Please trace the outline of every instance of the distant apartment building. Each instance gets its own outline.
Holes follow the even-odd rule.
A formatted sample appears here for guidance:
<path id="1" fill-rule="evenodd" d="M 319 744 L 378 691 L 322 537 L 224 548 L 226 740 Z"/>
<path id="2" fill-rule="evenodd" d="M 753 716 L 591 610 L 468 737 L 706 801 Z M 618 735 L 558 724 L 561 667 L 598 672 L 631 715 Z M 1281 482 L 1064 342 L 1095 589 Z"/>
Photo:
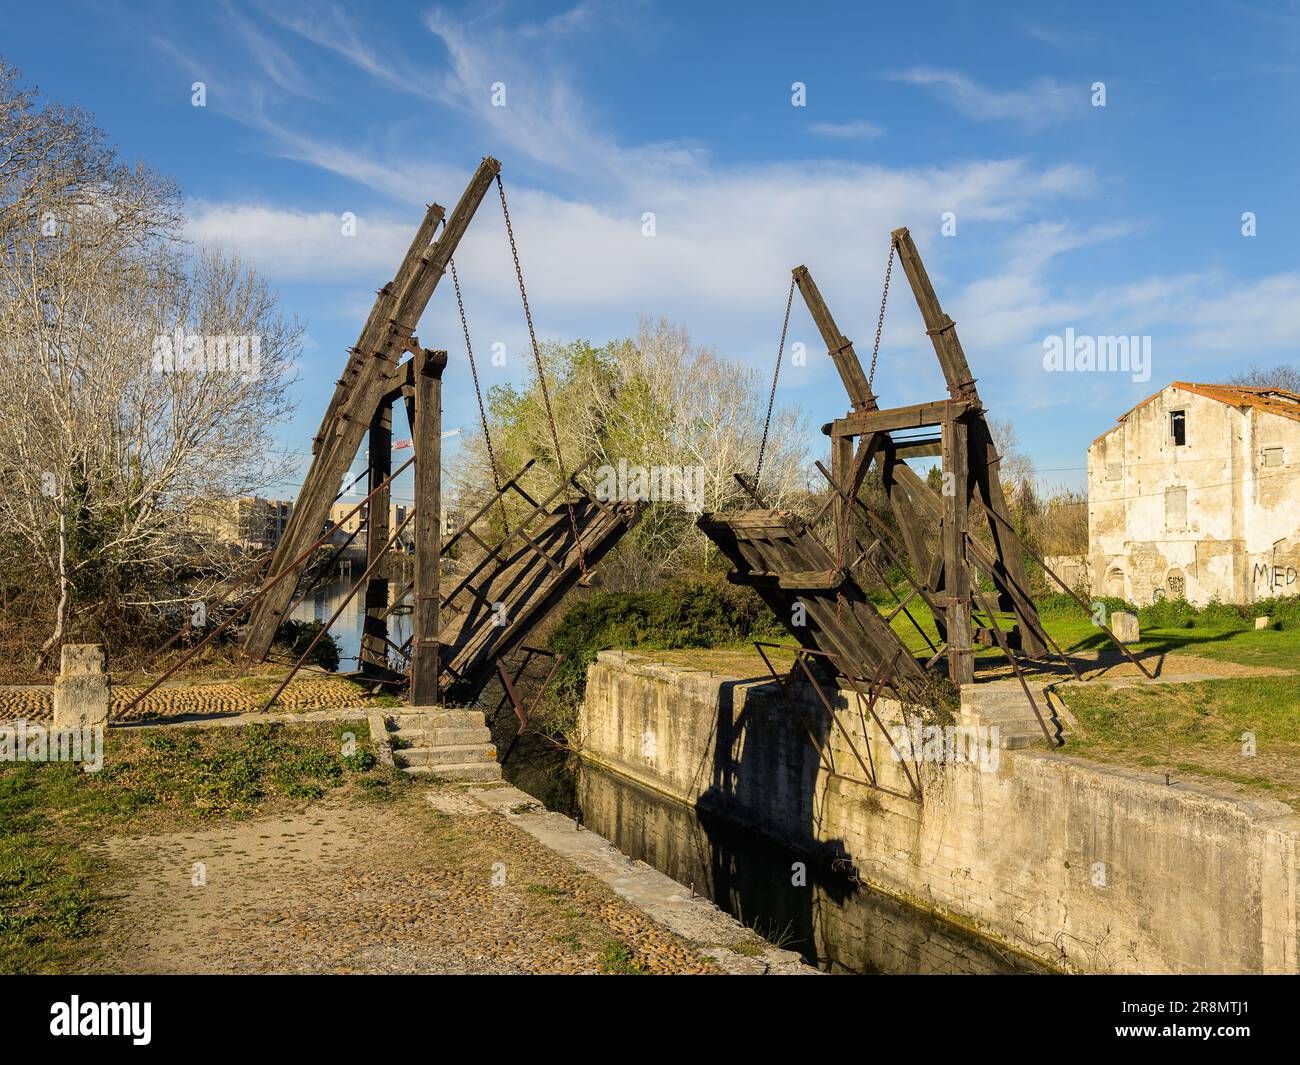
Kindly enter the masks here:
<path id="1" fill-rule="evenodd" d="M 368 544 L 367 527 L 369 504 L 364 504 L 358 510 L 356 502 L 336 502 L 331 506 L 329 520 L 331 524 L 342 523 L 331 535 L 330 542 L 337 546 L 350 541 L 351 547 L 366 548 Z M 389 539 L 408 516 L 409 506 L 403 503 L 394 503 L 389 505 Z M 406 551 L 413 549 L 414 539 L 414 521 L 412 520 L 403 531 L 393 550 Z"/>
<path id="2" fill-rule="evenodd" d="M 191 523 L 196 531 L 218 543 L 248 551 L 261 551 L 271 549 L 278 543 L 294 506 L 290 501 L 269 499 L 258 496 L 249 496 L 217 501 L 191 516 Z"/>
<path id="3" fill-rule="evenodd" d="M 1241 604 L 1270 596 L 1300 594 L 1300 395 L 1275 389 L 1174 382 L 1121 416 L 1116 426 L 1094 441 L 1088 452 L 1089 551 L 1075 575 L 1096 595 L 1113 595 L 1141 605 L 1164 597 L 1184 598 L 1200 606 L 1213 599 Z"/>

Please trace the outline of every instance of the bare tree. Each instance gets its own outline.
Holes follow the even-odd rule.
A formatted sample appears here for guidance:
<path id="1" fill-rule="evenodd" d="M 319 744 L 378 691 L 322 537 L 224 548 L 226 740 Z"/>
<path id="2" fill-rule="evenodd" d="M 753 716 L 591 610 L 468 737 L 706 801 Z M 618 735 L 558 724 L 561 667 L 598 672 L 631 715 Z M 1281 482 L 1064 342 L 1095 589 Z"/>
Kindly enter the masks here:
<path id="1" fill-rule="evenodd" d="M 250 268 L 211 249 L 190 257 L 180 239 L 181 203 L 173 183 L 142 167 L 123 166 L 83 113 L 49 104 L 37 110 L 33 94 L 17 90 L 14 72 L 0 66 L 0 396 L 0 447 L 7 489 L 0 501 L 0 542 L 18 545 L 38 563 L 54 595 L 53 622 L 41 656 L 47 656 L 65 637 L 74 614 L 150 608 L 190 595 L 177 585 L 184 573 L 218 579 L 211 536 L 196 535 L 196 519 L 217 502 L 262 487 L 280 473 L 268 428 L 291 408 L 284 389 L 300 344 L 301 326 L 281 319 L 266 284 Z"/>
<path id="2" fill-rule="evenodd" d="M 1088 551 L 1088 516 L 1086 492 L 1075 490 L 1062 486 L 1048 494 L 1035 518 L 1034 525 L 1034 539 L 1044 555 L 1085 555 Z"/>
<path id="3" fill-rule="evenodd" d="M 987 421 L 993 441 L 1000 458 L 998 469 L 1003 489 L 1008 498 L 1014 498 L 1026 484 L 1032 489 L 1036 474 L 1034 462 L 1021 448 L 1019 438 L 1011 421 L 1003 419 L 989 418 Z"/>
<path id="4" fill-rule="evenodd" d="M 1231 384 L 1257 388 L 1274 389 L 1300 394 L 1300 367 L 1292 365 L 1280 365 L 1270 368 L 1261 368 L 1253 365 L 1250 370 L 1236 376 L 1230 380 Z"/>

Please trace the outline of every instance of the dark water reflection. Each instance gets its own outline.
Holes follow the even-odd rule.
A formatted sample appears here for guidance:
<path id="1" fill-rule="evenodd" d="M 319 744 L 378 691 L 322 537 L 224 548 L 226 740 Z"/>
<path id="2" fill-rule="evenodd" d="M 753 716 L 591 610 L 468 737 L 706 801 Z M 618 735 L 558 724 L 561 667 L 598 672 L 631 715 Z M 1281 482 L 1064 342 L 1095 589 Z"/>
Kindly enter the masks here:
<path id="1" fill-rule="evenodd" d="M 739 921 L 780 945 L 799 952 L 811 963 L 829 972 L 906 974 L 1035 972 L 1042 969 L 1020 957 L 1001 953 L 993 944 L 890 897 L 854 884 L 843 871 L 828 867 L 741 827 L 716 813 L 682 804 L 612 773 L 568 757 L 543 740 L 527 738 L 517 746 L 506 764 L 506 777 L 549 807 L 576 817 L 623 851 L 710 898 Z M 794 885 L 796 862 L 804 863 L 804 884 Z"/>
<path id="2" fill-rule="evenodd" d="M 363 587 L 345 606 L 329 631 L 340 651 L 340 670 L 345 671 L 357 668 L 365 614 L 365 592 Z M 293 609 L 290 616 L 296 620 L 326 622 L 343 603 L 355 580 L 355 576 L 350 579 L 339 579 L 321 583 L 300 603 Z M 389 616 L 388 623 L 390 640 L 400 647 L 411 634 L 411 614 L 403 609 Z M 389 582 L 390 599 L 396 590 L 395 582 Z"/>

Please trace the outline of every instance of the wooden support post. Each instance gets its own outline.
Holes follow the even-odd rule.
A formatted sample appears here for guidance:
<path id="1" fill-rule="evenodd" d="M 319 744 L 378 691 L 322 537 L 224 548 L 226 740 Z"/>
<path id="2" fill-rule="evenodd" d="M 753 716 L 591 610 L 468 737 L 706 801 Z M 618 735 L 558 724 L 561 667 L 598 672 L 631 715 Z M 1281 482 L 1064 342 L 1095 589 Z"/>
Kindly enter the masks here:
<path id="1" fill-rule="evenodd" d="M 978 392 L 953 321 L 943 310 L 908 229 L 904 227 L 892 232 L 891 237 L 921 313 L 952 397 L 978 403 Z M 993 513 L 987 518 L 998 561 L 1012 582 L 1027 590 L 1029 583 L 1019 538 L 1010 531 L 1009 512 L 997 472 L 998 455 L 986 422 L 982 418 L 969 421 L 969 450 L 976 488 L 982 501 Z M 1048 648 L 1033 630 L 1038 618 L 1022 617 L 1022 649 L 1032 658 L 1042 657 Z M 1021 609 L 1005 589 L 999 587 L 999 606 L 1003 609 Z M 1006 519 L 1000 524 L 993 515 Z"/>
<path id="2" fill-rule="evenodd" d="M 389 580 L 380 567 L 374 565 L 390 538 L 390 513 L 391 485 L 385 485 L 371 499 L 368 505 L 366 530 L 368 568 L 374 567 L 365 591 L 365 612 L 360 653 L 360 666 L 363 671 L 387 668 L 388 625 L 387 616 Z M 391 474 L 392 436 L 392 407 L 389 399 L 380 402 L 370 423 L 368 443 L 369 489 L 373 491 Z"/>
<path id="3" fill-rule="evenodd" d="M 441 456 L 441 377 L 447 363 L 447 352 L 422 350 L 416 357 L 420 360 L 415 372 L 415 428 L 413 438 L 415 453 L 415 601 L 413 616 L 410 701 L 413 706 L 432 706 L 438 704 L 439 690 L 441 509 L 440 492 Z"/>
<path id="4" fill-rule="evenodd" d="M 836 485 L 847 486 L 854 452 L 853 437 L 832 437 L 832 473 Z M 842 527 L 847 509 L 851 508 L 851 503 L 840 496 L 834 511 L 837 528 Z"/>
<path id="5" fill-rule="evenodd" d="M 944 564 L 944 590 L 946 595 L 947 650 L 950 680 L 958 684 L 973 682 L 973 656 L 971 623 L 970 576 L 965 552 L 968 529 L 969 499 L 971 482 L 968 457 L 968 427 L 964 420 L 951 413 L 942 421 L 943 483 L 941 494 L 943 517 L 942 553 Z"/>

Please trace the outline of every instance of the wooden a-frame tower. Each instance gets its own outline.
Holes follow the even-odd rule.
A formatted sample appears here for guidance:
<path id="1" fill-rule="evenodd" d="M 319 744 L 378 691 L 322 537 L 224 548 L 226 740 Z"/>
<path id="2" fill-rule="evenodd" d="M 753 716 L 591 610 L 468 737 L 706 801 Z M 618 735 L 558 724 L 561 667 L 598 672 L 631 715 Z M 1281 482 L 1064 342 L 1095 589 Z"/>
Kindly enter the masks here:
<path id="1" fill-rule="evenodd" d="M 244 634 L 244 652 L 256 659 L 265 658 L 294 595 L 297 579 L 307 562 L 300 557 L 328 523 L 330 507 L 368 432 L 372 489 L 389 475 L 393 400 L 404 399 L 413 425 L 412 445 L 416 456 L 416 597 L 413 626 L 417 632 L 436 631 L 438 610 L 436 568 L 440 545 L 441 374 L 446 364 L 446 352 L 421 349 L 414 330 L 479 205 L 501 167 L 490 156 L 481 162 L 439 236 L 437 231 L 445 212 L 437 203 L 430 206 L 395 276 L 380 292 L 339 380 L 312 445 L 313 459 L 268 569 L 269 579 L 283 578 L 257 603 Z M 368 555 L 383 549 L 388 540 L 389 488 L 385 484 L 369 501 Z M 436 670 L 417 638 L 412 655 L 412 694 L 436 702 Z M 367 607 L 380 591 L 377 578 L 374 593 L 367 589 Z M 400 360 L 407 351 L 413 356 L 403 365 Z"/>
<path id="2" fill-rule="evenodd" d="M 765 505 L 756 479 L 736 475 L 755 507 L 704 515 L 698 524 L 732 562 L 731 581 L 756 589 L 800 644 L 793 667 L 782 677 L 758 645 L 784 695 L 801 675 L 819 692 L 834 724 L 844 730 L 830 699 L 822 692 L 813 663 L 863 700 L 860 707 L 875 716 L 876 699 L 887 693 L 908 702 L 926 702 L 926 674 L 945 659 L 949 679 L 960 685 L 974 681 L 974 645 L 996 646 L 1004 653 L 1049 743 L 1060 743 L 1059 730 L 1050 728 L 1029 687 L 1019 661 L 1044 657 L 1050 648 L 1077 680 L 1083 677 L 1043 628 L 1030 593 L 1025 558 L 1033 557 L 1063 590 L 1088 606 L 1023 543 L 1011 520 L 998 473 L 999 458 L 974 379 L 952 319 L 944 313 L 909 232 L 905 227 L 891 233 L 890 263 L 896 258 L 906 275 L 946 381 L 949 396 L 903 407 L 881 408 L 850 340 L 843 335 L 807 268 L 799 265 L 792 274 L 849 396 L 850 411 L 822 428 L 831 441 L 831 470 L 816 464 L 831 487 L 831 496 L 810 522 Z M 873 571 L 884 585 L 887 568 L 894 565 L 912 586 L 883 617 L 853 575 L 862 569 Z M 879 519 L 859 496 L 865 476 L 874 462 L 898 531 Z M 927 659 L 916 658 L 890 624 L 901 614 L 909 619 L 934 653 Z M 940 457 L 943 487 L 937 492 L 905 462 L 916 457 Z M 937 646 L 907 610 L 916 598 L 930 609 L 940 641 Z M 828 511 L 834 513 L 835 543 L 829 546 L 812 532 Z M 877 780 L 869 751 L 858 759 L 870 784 Z M 1104 625 L 1101 631 L 1148 676 L 1147 671 Z M 998 623 L 999 612 L 1015 619 L 1007 629 Z M 994 587 L 991 596 L 981 591 L 981 577 Z M 888 293 L 888 270 L 880 320 Z M 914 799 L 920 786 L 910 777 Z"/>
<path id="3" fill-rule="evenodd" d="M 313 460 L 259 591 L 248 604 L 252 613 L 244 634 L 244 653 L 257 660 L 265 658 L 294 600 L 304 569 L 331 531 L 330 509 L 364 439 L 368 439 L 369 493 L 364 499 L 368 566 L 348 600 L 365 584 L 365 616 L 361 652 L 362 671 L 382 680 L 401 681 L 404 675 L 391 667 L 390 651 L 409 660 L 409 696 L 412 706 L 438 705 L 443 678 L 457 700 L 474 701 L 495 672 L 523 722 L 525 715 L 503 657 L 520 648 L 530 657 L 550 653 L 522 645 L 529 632 L 641 516 L 638 504 L 600 503 L 576 479 L 584 466 L 567 474 L 555 435 L 558 487 L 539 502 L 520 483 L 533 461 L 497 487 L 496 493 L 443 544 L 441 496 L 441 385 L 448 352 L 423 348 L 415 334 L 420 317 L 452 260 L 457 247 L 490 185 L 500 182 L 500 164 L 490 156 L 481 162 L 449 217 L 439 205 L 430 206 L 393 280 L 382 288 L 339 380 L 312 446 Z M 410 522 L 414 522 L 414 580 L 392 597 L 383 561 Z M 496 543 L 487 543 L 474 526 L 512 492 L 526 508 Z M 414 462 L 414 507 L 399 529 L 390 529 L 391 481 Z M 406 407 L 414 456 L 392 470 L 392 407 L 400 401 Z M 456 586 L 444 595 L 441 578 L 443 551 L 458 543 L 473 551 Z M 388 618 L 407 595 L 413 595 L 412 637 L 400 648 L 389 639 Z M 516 270 L 527 315 L 527 300 L 516 252 Z M 512 248 L 514 242 L 502 187 L 502 204 Z"/>
<path id="4" fill-rule="evenodd" d="M 849 395 L 852 410 L 822 429 L 831 441 L 832 467 L 829 480 L 836 495 L 842 533 L 850 526 L 842 513 L 849 507 L 860 510 L 858 495 L 868 467 L 875 461 L 913 569 L 920 579 L 912 592 L 929 606 L 946 650 L 949 678 L 960 684 L 973 680 L 973 639 L 990 644 L 1002 639 L 1029 658 L 1040 658 L 1049 645 L 1030 595 L 1024 546 L 1011 521 L 998 472 L 999 459 L 972 373 L 952 319 L 943 311 L 909 231 L 904 227 L 891 233 L 891 249 L 907 277 L 947 385 L 949 397 L 907 407 L 881 409 L 850 341 L 840 332 L 807 267 L 797 267 L 793 275 Z M 995 585 L 998 609 L 1014 613 L 1016 624 L 1003 635 L 986 609 L 989 627 L 972 627 L 974 610 L 990 606 L 978 592 L 981 572 Z M 906 462 L 907 457 L 940 457 L 944 487 L 938 495 Z M 939 429 L 938 437 L 895 443 L 893 431 Z M 973 520 L 988 523 L 991 550 L 970 534 Z M 939 528 L 939 549 L 931 555 L 925 530 Z"/>

